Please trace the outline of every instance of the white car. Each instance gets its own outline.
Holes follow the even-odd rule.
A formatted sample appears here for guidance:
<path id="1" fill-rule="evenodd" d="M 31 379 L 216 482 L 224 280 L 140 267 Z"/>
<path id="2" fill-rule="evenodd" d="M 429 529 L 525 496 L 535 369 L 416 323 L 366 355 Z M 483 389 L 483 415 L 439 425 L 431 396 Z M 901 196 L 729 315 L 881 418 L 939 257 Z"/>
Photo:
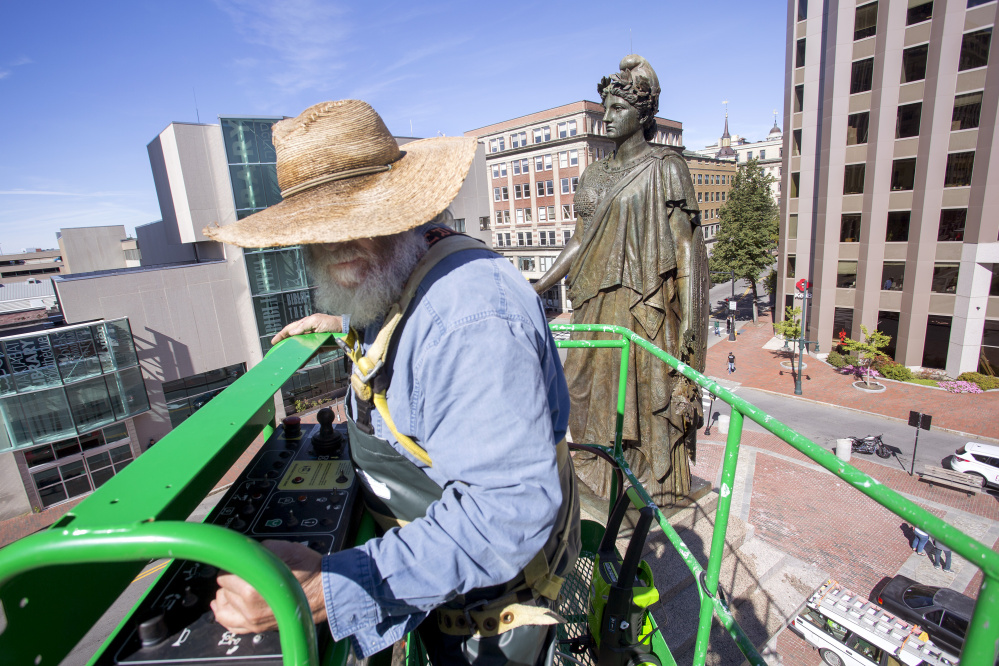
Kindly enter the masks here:
<path id="1" fill-rule="evenodd" d="M 953 470 L 982 477 L 988 485 L 999 485 L 999 446 L 972 442 L 968 442 L 958 450 L 950 459 L 950 465 Z"/>

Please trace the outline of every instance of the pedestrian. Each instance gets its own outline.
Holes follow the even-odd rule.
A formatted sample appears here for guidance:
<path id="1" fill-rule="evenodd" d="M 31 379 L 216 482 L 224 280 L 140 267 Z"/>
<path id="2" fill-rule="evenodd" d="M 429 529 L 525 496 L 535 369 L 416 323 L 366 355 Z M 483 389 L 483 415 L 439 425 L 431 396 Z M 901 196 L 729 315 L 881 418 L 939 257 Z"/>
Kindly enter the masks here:
<path id="1" fill-rule="evenodd" d="M 912 526 L 914 534 L 910 544 L 914 552 L 918 555 L 923 555 L 925 546 L 929 538 L 929 534 L 918 527 Z"/>
<path id="2" fill-rule="evenodd" d="M 735 371 L 735 358 L 734 353 L 730 352 L 728 355 L 728 373 L 731 374 Z"/>
<path id="3" fill-rule="evenodd" d="M 952 561 L 952 550 L 948 547 L 937 538 L 933 536 L 932 540 L 934 551 L 933 562 L 934 568 L 940 568 L 942 559 L 943 571 L 950 573 Z"/>
<path id="4" fill-rule="evenodd" d="M 716 321 L 714 323 L 714 332 L 715 336 L 719 337 L 721 336 L 720 327 L 720 322 Z"/>

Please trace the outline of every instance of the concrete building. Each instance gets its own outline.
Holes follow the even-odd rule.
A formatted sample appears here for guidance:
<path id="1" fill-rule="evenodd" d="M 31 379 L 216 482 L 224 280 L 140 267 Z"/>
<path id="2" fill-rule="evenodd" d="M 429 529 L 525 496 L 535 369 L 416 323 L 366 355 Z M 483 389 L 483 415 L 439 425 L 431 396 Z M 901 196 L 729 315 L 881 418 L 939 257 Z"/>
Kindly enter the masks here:
<path id="1" fill-rule="evenodd" d="M 728 137 L 728 117 L 726 112 L 725 129 L 719 142 L 693 152 L 702 156 L 733 161 L 741 165 L 755 159 L 766 175 L 773 176 L 774 182 L 771 189 L 775 202 L 779 204 L 783 171 L 783 136 L 775 117 L 774 124 L 765 139 L 758 141 L 750 141 L 739 135 Z"/>
<path id="2" fill-rule="evenodd" d="M 891 355 L 903 365 L 942 369 L 952 377 L 988 364 L 999 368 L 999 281 L 994 270 L 999 260 L 999 169 L 996 152 L 999 147 L 999 64 L 991 43 L 998 3 L 979 0 L 906 0 L 853 2 L 791 0 L 788 7 L 785 94 L 786 139 L 779 261 L 778 296 L 791 303 L 796 279 L 807 278 L 813 284 L 808 315 L 808 337 L 828 346 L 841 331 L 854 338 L 861 337 L 860 324 L 892 335 Z"/>
<path id="3" fill-rule="evenodd" d="M 720 224 L 719 211 L 724 206 L 738 167 L 734 160 L 709 157 L 686 150 L 683 154 L 690 172 L 697 195 L 697 201 L 701 214 L 702 229 L 709 253 L 717 235 Z"/>
<path id="4" fill-rule="evenodd" d="M 106 226 L 62 229 L 56 234 L 64 266 L 61 274 L 89 272 L 139 266 L 140 257 L 136 239 L 127 236 L 124 225 Z"/>
<path id="5" fill-rule="evenodd" d="M 30 281 L 38 281 L 45 280 L 51 276 L 67 272 L 60 249 L 32 249 L 16 254 L 0 254 L 0 283 L 5 285 Z"/>
<path id="6" fill-rule="evenodd" d="M 529 280 L 537 280 L 548 270 L 575 230 L 576 217 L 573 199 L 579 178 L 586 166 L 610 154 L 614 149 L 614 142 L 607 138 L 603 123 L 604 108 L 601 104 L 584 100 L 508 120 L 465 132 L 465 136 L 477 137 L 485 147 L 485 172 L 488 180 L 490 233 L 493 248 L 510 259 Z M 676 121 L 657 118 L 657 132 L 652 144 L 682 149 L 682 124 Z M 546 309 L 557 312 L 569 310 L 565 286 L 560 284 L 542 295 Z"/>

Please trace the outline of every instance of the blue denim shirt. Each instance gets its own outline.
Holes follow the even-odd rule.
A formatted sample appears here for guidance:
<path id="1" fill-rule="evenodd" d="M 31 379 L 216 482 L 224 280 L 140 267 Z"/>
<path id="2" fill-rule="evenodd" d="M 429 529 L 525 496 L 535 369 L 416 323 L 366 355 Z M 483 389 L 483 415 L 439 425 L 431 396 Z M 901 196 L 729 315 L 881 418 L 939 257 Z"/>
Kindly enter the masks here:
<path id="1" fill-rule="evenodd" d="M 431 610 L 454 597 L 477 588 L 504 583 L 517 575 L 543 546 L 552 530 L 562 500 L 554 445 L 566 435 L 569 405 L 568 389 L 540 301 L 525 278 L 505 259 L 487 251 L 469 250 L 450 255 L 435 267 L 421 283 L 404 328 L 399 332 L 387 400 L 396 428 L 425 449 L 434 463 L 430 468 L 417 461 L 399 445 L 375 410 L 371 415 L 375 435 L 390 442 L 444 489 L 442 499 L 430 506 L 425 517 L 359 546 L 323 558 L 323 582 L 330 629 L 337 640 L 352 636 L 357 656 L 368 656 L 390 645 L 425 619 Z M 373 325 L 364 332 L 365 348 L 373 341 L 379 326 Z"/>

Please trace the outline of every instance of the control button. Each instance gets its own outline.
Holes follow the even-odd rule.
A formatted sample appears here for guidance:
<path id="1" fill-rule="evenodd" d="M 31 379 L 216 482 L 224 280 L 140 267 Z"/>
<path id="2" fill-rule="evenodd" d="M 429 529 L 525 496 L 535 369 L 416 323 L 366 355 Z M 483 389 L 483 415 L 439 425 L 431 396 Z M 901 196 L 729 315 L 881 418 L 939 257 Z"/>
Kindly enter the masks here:
<path id="1" fill-rule="evenodd" d="M 256 512 L 257 508 L 252 504 L 244 505 L 240 511 L 243 515 L 251 515 Z"/>
<path id="2" fill-rule="evenodd" d="M 251 494 L 251 499 L 255 500 L 259 500 L 263 497 L 263 493 L 259 492 L 256 492 Z"/>
<path id="3" fill-rule="evenodd" d="M 337 477 L 336 482 L 339 483 L 347 483 L 349 480 L 345 474 L 341 469 L 340 475 Z"/>
<path id="4" fill-rule="evenodd" d="M 281 475 L 278 472 L 274 470 L 270 470 L 264 475 L 268 478 L 272 479 L 276 478 Z"/>
<path id="5" fill-rule="evenodd" d="M 278 454 L 279 457 L 285 459 L 291 456 L 292 454 L 290 451 L 286 450 L 282 451 L 281 450 Z"/>
<path id="6" fill-rule="evenodd" d="M 193 592 L 191 586 L 186 586 L 184 592 L 184 596 L 181 604 L 185 607 L 192 607 L 197 604 L 198 600 L 198 596 Z"/>
<path id="7" fill-rule="evenodd" d="M 298 519 L 295 515 L 294 512 L 289 510 L 288 515 L 286 522 L 289 527 L 297 527 L 300 521 Z"/>
<path id="8" fill-rule="evenodd" d="M 217 577 L 218 570 L 214 567 L 206 565 L 202 565 L 198 575 L 202 578 L 208 579 Z"/>
<path id="9" fill-rule="evenodd" d="M 320 456 L 337 456 L 341 452 L 343 441 L 343 436 L 335 430 L 333 426 L 335 415 L 332 409 L 328 408 L 322 408 L 317 414 L 317 420 L 320 425 L 319 432 L 314 434 L 312 438 L 312 443 L 316 453 Z"/>
<path id="10" fill-rule="evenodd" d="M 277 528 L 281 526 L 283 522 L 280 518 L 276 518 L 274 519 L 270 519 L 265 522 L 265 526 L 268 528 Z"/>
<path id="11" fill-rule="evenodd" d="M 237 518 L 228 526 L 232 529 L 237 530 L 242 530 L 246 528 L 247 522 L 239 518 Z"/>
<path id="12" fill-rule="evenodd" d="M 285 466 L 285 462 L 281 461 L 275 461 L 271 466 L 275 469 L 280 469 Z"/>
<path id="13" fill-rule="evenodd" d="M 335 521 L 329 517 L 325 517 L 320 520 L 320 524 L 324 527 L 330 527 L 334 525 L 335 525 Z"/>
<path id="14" fill-rule="evenodd" d="M 284 426 L 284 433 L 286 438 L 297 438 L 301 436 L 301 421 L 300 417 L 294 416 L 290 416 L 283 419 L 282 422 Z"/>
<path id="15" fill-rule="evenodd" d="M 152 647 L 164 641 L 169 635 L 169 631 L 166 622 L 164 613 L 160 612 L 141 623 L 138 628 L 138 634 L 141 640 L 143 647 Z"/>
<path id="16" fill-rule="evenodd" d="M 318 519 L 314 518 L 307 518 L 302 521 L 301 525 L 305 528 L 309 528 L 314 527 L 318 524 Z"/>
<path id="17" fill-rule="evenodd" d="M 296 500 L 300 503 L 305 503 L 308 499 L 306 495 L 302 494 L 304 495 L 299 495 Z"/>

